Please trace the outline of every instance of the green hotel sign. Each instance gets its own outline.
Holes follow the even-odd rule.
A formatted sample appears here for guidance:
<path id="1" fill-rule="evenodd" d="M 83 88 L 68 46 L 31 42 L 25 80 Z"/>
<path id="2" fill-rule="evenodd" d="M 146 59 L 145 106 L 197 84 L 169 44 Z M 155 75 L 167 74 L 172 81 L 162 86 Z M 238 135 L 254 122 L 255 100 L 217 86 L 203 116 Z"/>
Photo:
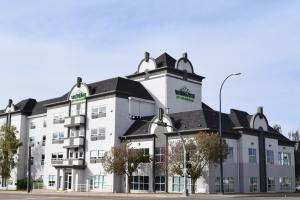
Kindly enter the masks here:
<path id="1" fill-rule="evenodd" d="M 177 99 L 185 100 L 186 101 L 190 102 L 194 102 L 195 98 L 195 94 L 191 93 L 189 89 L 185 86 L 184 86 L 178 90 L 175 90 L 176 98 Z"/>
<path id="2" fill-rule="evenodd" d="M 83 102 L 86 98 L 86 93 L 84 93 L 81 91 L 77 91 L 77 93 L 71 96 L 71 102 L 74 103 L 78 103 Z"/>

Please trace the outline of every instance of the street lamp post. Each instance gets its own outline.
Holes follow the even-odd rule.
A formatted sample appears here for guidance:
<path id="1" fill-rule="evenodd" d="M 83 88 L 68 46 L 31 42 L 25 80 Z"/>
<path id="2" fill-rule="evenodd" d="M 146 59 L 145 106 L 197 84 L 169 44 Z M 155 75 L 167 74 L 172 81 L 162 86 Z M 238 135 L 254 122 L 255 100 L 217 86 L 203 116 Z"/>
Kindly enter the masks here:
<path id="1" fill-rule="evenodd" d="M 225 78 L 221 85 L 219 93 L 219 132 L 220 144 L 222 147 L 222 115 L 221 117 L 222 105 L 221 100 L 222 90 L 223 86 L 227 79 L 228 79 L 232 76 L 239 75 L 241 75 L 241 73 L 237 73 L 235 74 L 231 74 Z M 223 176 L 223 157 L 222 148 L 220 148 L 220 179 L 221 189 L 221 193 L 224 194 Z"/>

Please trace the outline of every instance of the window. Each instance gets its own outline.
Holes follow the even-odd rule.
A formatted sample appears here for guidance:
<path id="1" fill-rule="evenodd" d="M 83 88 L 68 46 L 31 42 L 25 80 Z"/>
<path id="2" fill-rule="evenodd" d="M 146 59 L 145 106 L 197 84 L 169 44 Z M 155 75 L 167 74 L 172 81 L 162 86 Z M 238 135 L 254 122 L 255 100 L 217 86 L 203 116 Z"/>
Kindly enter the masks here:
<path id="1" fill-rule="evenodd" d="M 225 177 L 224 176 L 223 181 L 224 192 L 234 192 L 234 178 L 232 177 Z M 222 192 L 221 191 L 221 181 L 220 177 L 217 177 L 215 181 L 215 189 L 216 193 Z"/>
<path id="2" fill-rule="evenodd" d="M 249 163 L 253 163 L 256 164 L 257 162 L 256 151 L 257 150 L 253 148 L 249 148 L 248 151 L 249 159 Z"/>
<path id="3" fill-rule="evenodd" d="M 55 180 L 56 176 L 54 175 L 49 175 L 48 186 L 50 187 L 54 187 L 55 185 L 56 180 L 55 182 Z"/>
<path id="4" fill-rule="evenodd" d="M 32 148 L 35 144 L 35 140 L 34 137 L 30 137 L 29 140 L 30 138 L 29 143 L 29 144 Z"/>
<path id="5" fill-rule="evenodd" d="M 250 177 L 249 180 L 249 192 L 257 192 L 257 177 Z"/>
<path id="6" fill-rule="evenodd" d="M 165 180 L 165 176 L 156 176 L 155 179 L 155 190 L 158 191 L 165 191 L 165 183 L 166 185 Z"/>
<path id="7" fill-rule="evenodd" d="M 102 175 L 94 175 L 96 176 L 91 176 L 90 179 L 90 188 L 91 190 L 104 189 L 105 185 L 105 182 L 106 176 Z"/>
<path id="8" fill-rule="evenodd" d="M 227 157 L 225 161 L 226 162 L 233 162 L 233 147 L 229 147 L 226 149 L 227 153 Z"/>
<path id="9" fill-rule="evenodd" d="M 157 163 L 161 163 L 165 162 L 165 147 L 157 147 L 159 148 L 155 148 L 155 162 Z"/>
<path id="10" fill-rule="evenodd" d="M 129 180 L 130 182 L 130 189 L 135 190 L 149 190 L 149 177 L 147 176 L 132 176 L 132 178 L 131 176 Z"/>
<path id="11" fill-rule="evenodd" d="M 47 122 L 45 118 L 43 121 L 43 127 L 46 128 L 47 126 Z"/>
<path id="12" fill-rule="evenodd" d="M 70 132 L 70 137 L 83 137 L 84 135 L 84 130 L 77 128 L 79 129 L 71 129 Z"/>
<path id="13" fill-rule="evenodd" d="M 98 107 L 92 107 L 91 118 L 94 119 L 104 117 L 106 117 L 106 108 L 105 106 L 102 106 Z"/>
<path id="14" fill-rule="evenodd" d="M 64 139 L 64 133 L 62 132 L 56 132 L 58 133 L 53 133 L 52 138 L 52 143 L 55 144 L 59 143 L 63 143 Z"/>
<path id="15" fill-rule="evenodd" d="M 83 104 L 76 104 L 72 105 L 71 112 L 71 116 L 84 115 L 85 113 L 85 103 L 81 103 Z"/>
<path id="16" fill-rule="evenodd" d="M 54 114 L 53 120 L 53 124 L 60 124 L 65 122 L 65 113 L 60 113 L 58 114 Z"/>
<path id="17" fill-rule="evenodd" d="M 279 151 L 278 156 L 279 165 L 286 166 L 290 166 L 291 164 L 291 154 L 286 152 L 280 152 Z"/>
<path id="18" fill-rule="evenodd" d="M 266 160 L 267 164 L 274 164 L 274 151 L 272 150 L 267 150 L 266 153 L 266 158 L 267 156 Z"/>
<path id="19" fill-rule="evenodd" d="M 279 178 L 280 190 L 283 191 L 291 191 L 291 178 L 287 177 L 281 177 Z"/>
<path id="20" fill-rule="evenodd" d="M 90 163 L 98 163 L 102 162 L 103 156 L 104 158 L 104 153 L 106 153 L 102 150 L 94 150 L 90 151 Z"/>
<path id="21" fill-rule="evenodd" d="M 45 146 L 46 140 L 46 136 L 43 136 L 42 139 L 42 146 Z"/>
<path id="22" fill-rule="evenodd" d="M 32 166 L 34 163 L 34 157 L 30 157 L 30 162 Z"/>
<path id="23" fill-rule="evenodd" d="M 184 177 L 178 176 L 174 176 L 172 179 L 172 191 L 175 192 L 183 192 L 184 188 Z M 190 192 L 191 190 L 191 178 L 188 178 L 187 181 L 187 187 Z M 196 189 L 196 186 L 195 187 Z"/>
<path id="24" fill-rule="evenodd" d="M 105 135 L 106 129 L 104 128 L 97 128 L 99 129 L 94 128 L 92 129 L 91 130 L 91 139 L 92 141 L 99 140 L 105 140 Z"/>
<path id="25" fill-rule="evenodd" d="M 36 122 L 32 120 L 30 123 L 30 129 L 35 129 L 36 127 Z"/>
<path id="26" fill-rule="evenodd" d="M 62 164 L 63 160 L 63 153 L 61 152 L 57 152 L 59 153 L 52 153 L 51 158 L 51 163 L 54 164 Z"/>
<path id="27" fill-rule="evenodd" d="M 41 157 L 41 165 L 44 165 L 45 158 L 45 154 L 42 154 Z"/>
<path id="28" fill-rule="evenodd" d="M 267 185 L 268 191 L 269 192 L 275 191 L 275 181 L 274 177 L 268 177 L 267 181 Z"/>

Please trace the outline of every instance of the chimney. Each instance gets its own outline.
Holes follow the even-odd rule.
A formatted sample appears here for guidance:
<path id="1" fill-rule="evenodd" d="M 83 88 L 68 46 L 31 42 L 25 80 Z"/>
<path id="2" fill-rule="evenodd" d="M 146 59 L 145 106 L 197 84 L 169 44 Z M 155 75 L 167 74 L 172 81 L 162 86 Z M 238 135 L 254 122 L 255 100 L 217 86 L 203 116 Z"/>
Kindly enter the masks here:
<path id="1" fill-rule="evenodd" d="M 81 77 L 77 77 L 77 87 L 79 88 L 80 87 L 82 82 L 82 78 Z"/>
<path id="2" fill-rule="evenodd" d="M 257 108 L 257 113 L 262 115 L 263 113 L 263 107 L 261 106 Z"/>
<path id="3" fill-rule="evenodd" d="M 10 98 L 8 102 L 8 107 L 11 107 L 13 102 L 12 98 L 11 100 Z"/>
<path id="4" fill-rule="evenodd" d="M 149 52 L 145 52 L 145 61 L 148 62 L 149 62 L 150 54 Z"/>
<path id="5" fill-rule="evenodd" d="M 187 62 L 188 56 L 187 52 L 186 52 L 182 54 L 183 59 L 184 57 L 184 62 Z"/>

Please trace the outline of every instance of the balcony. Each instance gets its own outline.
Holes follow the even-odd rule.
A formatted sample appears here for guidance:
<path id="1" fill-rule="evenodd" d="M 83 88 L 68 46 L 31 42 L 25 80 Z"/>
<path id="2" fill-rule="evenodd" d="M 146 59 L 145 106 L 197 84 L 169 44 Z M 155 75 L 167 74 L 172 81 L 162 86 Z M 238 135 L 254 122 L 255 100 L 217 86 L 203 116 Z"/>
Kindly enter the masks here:
<path id="1" fill-rule="evenodd" d="M 84 160 L 82 159 L 65 159 L 67 160 L 63 160 L 63 166 L 76 166 L 74 167 L 79 166 L 83 166 Z"/>
<path id="2" fill-rule="evenodd" d="M 84 145 L 84 138 L 82 137 L 78 137 L 74 138 L 66 138 L 64 141 L 63 147 L 66 148 L 74 148 L 79 147 Z"/>
<path id="3" fill-rule="evenodd" d="M 63 160 L 53 160 L 52 158 L 51 163 L 53 166 L 58 166 L 63 164 Z"/>
<path id="4" fill-rule="evenodd" d="M 65 122 L 64 126 L 67 127 L 73 127 L 80 126 L 85 124 L 85 116 L 83 115 L 78 115 L 76 116 L 67 117 L 65 118 Z"/>

